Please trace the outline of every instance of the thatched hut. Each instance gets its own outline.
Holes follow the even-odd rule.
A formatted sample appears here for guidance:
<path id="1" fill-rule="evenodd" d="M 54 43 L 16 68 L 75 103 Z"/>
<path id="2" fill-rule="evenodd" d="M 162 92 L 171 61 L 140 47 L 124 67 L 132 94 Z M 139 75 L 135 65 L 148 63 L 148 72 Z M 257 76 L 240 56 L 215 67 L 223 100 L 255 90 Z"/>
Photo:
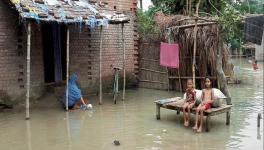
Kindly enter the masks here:
<path id="1" fill-rule="evenodd" d="M 155 17 L 155 21 L 157 25 L 161 31 L 161 37 L 160 41 L 169 42 L 174 42 L 179 44 L 180 48 L 180 55 L 179 53 L 180 64 L 179 69 L 168 69 L 168 76 L 165 75 L 166 70 L 164 67 L 158 66 L 163 69 L 163 78 L 164 78 L 168 78 L 169 84 L 168 88 L 171 89 L 181 90 L 186 89 L 186 79 L 194 77 L 192 69 L 194 60 L 195 62 L 195 70 L 196 88 L 203 88 L 203 79 L 207 76 L 211 78 L 213 82 L 213 87 L 219 87 L 219 77 L 222 69 L 227 76 L 232 76 L 233 72 L 232 69 L 233 69 L 232 65 L 229 61 L 229 53 L 228 48 L 224 46 L 221 34 L 217 22 L 209 18 L 191 17 L 179 15 L 171 16 L 166 16 L 161 13 L 157 13 Z M 194 43 L 194 34 L 195 20 L 197 20 L 197 40 L 195 60 L 193 55 Z M 222 58 L 220 58 L 222 63 L 220 70 L 218 70 L 218 65 L 217 56 L 220 51 Z M 141 61 L 141 67 L 145 68 L 144 63 L 147 64 L 146 62 Z M 149 81 L 146 79 L 142 79 L 144 82 Z M 141 73 L 141 77 L 147 77 Z M 153 43 L 159 44 L 157 41 Z M 159 47 L 155 50 L 159 51 Z M 167 80 L 163 79 L 163 83 Z M 143 58 L 145 56 L 139 55 Z M 154 83 L 159 83 L 157 82 L 151 82 Z M 144 48 L 140 50 L 143 51 Z M 157 65 L 159 63 L 157 60 Z M 162 78 L 158 78 L 161 80 Z"/>

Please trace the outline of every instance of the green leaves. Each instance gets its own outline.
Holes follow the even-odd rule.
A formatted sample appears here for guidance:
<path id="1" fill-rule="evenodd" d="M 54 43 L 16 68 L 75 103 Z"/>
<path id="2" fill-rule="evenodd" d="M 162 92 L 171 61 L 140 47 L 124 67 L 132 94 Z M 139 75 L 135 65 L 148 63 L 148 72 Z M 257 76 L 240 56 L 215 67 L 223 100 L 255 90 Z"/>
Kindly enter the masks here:
<path id="1" fill-rule="evenodd" d="M 241 23 L 242 16 L 241 12 L 240 12 L 234 7 L 228 3 L 226 2 L 222 2 L 222 7 L 221 14 L 217 15 L 214 15 L 214 19 L 218 20 L 221 23 L 223 32 L 224 32 L 224 38 L 226 43 L 230 43 L 232 49 L 235 49 L 240 47 L 240 43 L 239 43 L 243 35 L 242 29 L 242 21 Z"/>
<path id="2" fill-rule="evenodd" d="M 150 34 L 154 34 L 159 32 L 157 27 L 155 25 L 154 18 L 153 20 L 154 14 L 159 10 L 157 9 L 152 9 L 150 10 L 145 12 L 141 11 L 141 10 L 137 12 L 138 29 L 139 32 L 142 37 L 146 36 Z"/>

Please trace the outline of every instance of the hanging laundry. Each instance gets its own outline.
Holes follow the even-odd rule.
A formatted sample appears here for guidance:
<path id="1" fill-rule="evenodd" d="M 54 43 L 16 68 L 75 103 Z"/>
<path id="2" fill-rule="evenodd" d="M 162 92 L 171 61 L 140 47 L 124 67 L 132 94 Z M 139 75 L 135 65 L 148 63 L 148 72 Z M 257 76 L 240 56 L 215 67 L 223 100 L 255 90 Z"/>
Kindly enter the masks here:
<path id="1" fill-rule="evenodd" d="M 160 65 L 163 66 L 173 68 L 179 68 L 179 46 L 176 42 L 176 44 L 172 44 L 166 43 L 161 42 L 160 49 Z"/>

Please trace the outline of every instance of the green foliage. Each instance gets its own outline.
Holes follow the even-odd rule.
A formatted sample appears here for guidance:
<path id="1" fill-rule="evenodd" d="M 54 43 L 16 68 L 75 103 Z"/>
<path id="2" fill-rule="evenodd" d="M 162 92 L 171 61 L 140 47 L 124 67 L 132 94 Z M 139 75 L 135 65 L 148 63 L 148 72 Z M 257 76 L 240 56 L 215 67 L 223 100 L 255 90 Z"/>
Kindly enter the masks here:
<path id="1" fill-rule="evenodd" d="M 264 13 L 264 9 L 263 0 L 246 0 L 242 2 L 233 3 L 233 6 L 239 11 L 243 14 L 247 13 L 258 14 L 262 14 Z"/>
<path id="2" fill-rule="evenodd" d="M 242 31 L 243 27 L 241 22 L 242 16 L 242 14 L 236 9 L 231 5 L 226 2 L 223 2 L 223 8 L 221 11 L 220 15 L 215 15 L 214 18 L 220 22 L 222 26 L 222 28 L 224 32 L 224 38 L 226 42 L 231 44 L 231 48 L 233 49 L 240 48 L 240 41 L 243 36 L 243 32 Z"/>
<path id="3" fill-rule="evenodd" d="M 201 0 L 199 11 L 201 15 L 204 14 L 212 16 L 221 23 L 224 31 L 224 38 L 227 43 L 231 44 L 231 49 L 240 49 L 240 43 L 243 38 L 243 26 L 241 22 L 242 16 L 247 13 L 254 13 L 263 14 L 264 12 L 263 0 L 246 0 L 242 1 L 238 0 L 235 1 L 231 0 Z M 139 21 L 141 21 L 139 26 L 141 26 L 139 30 L 143 32 L 144 34 L 152 32 L 154 30 L 153 14 L 158 11 L 162 11 L 163 13 L 168 15 L 175 14 L 183 14 L 186 6 L 186 0 L 151 0 L 155 7 L 149 8 L 148 12 L 142 13 L 144 12 L 139 12 Z M 192 11 L 194 11 L 197 0 L 192 0 Z"/>
<path id="4" fill-rule="evenodd" d="M 157 9 L 158 9 L 164 13 L 165 14 L 170 14 L 181 13 L 183 10 L 185 4 L 185 0 L 152 0 L 152 2 L 156 8 Z"/>
<path id="5" fill-rule="evenodd" d="M 159 31 L 157 27 L 155 25 L 154 18 L 153 20 L 155 12 L 159 11 L 158 10 L 152 9 L 151 10 L 144 12 L 140 10 L 137 13 L 138 29 L 139 33 L 144 37 L 149 35 L 150 34 L 154 34 L 159 33 Z"/>

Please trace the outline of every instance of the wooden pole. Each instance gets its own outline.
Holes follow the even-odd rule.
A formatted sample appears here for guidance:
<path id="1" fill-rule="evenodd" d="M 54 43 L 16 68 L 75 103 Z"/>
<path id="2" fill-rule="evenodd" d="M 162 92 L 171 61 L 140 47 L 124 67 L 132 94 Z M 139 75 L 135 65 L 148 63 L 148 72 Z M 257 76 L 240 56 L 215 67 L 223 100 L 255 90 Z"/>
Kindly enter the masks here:
<path id="1" fill-rule="evenodd" d="M 182 92 L 182 85 L 181 80 L 180 69 L 179 67 L 178 72 L 179 80 L 178 78 L 180 89 L 181 94 Z"/>
<path id="2" fill-rule="evenodd" d="M 122 100 L 126 99 L 125 98 L 126 83 L 126 72 L 125 61 L 126 57 L 125 48 L 124 33 L 124 23 L 122 23 L 122 37 L 123 51 L 123 95 Z"/>
<path id="3" fill-rule="evenodd" d="M 189 3 L 188 5 L 189 0 L 186 0 L 186 14 L 189 15 Z"/>
<path id="4" fill-rule="evenodd" d="M 27 33 L 27 76 L 26 91 L 26 120 L 29 120 L 30 119 L 29 108 L 30 106 L 29 105 L 30 89 L 30 57 L 31 41 L 31 24 L 29 21 L 27 28 L 28 26 Z"/>
<path id="5" fill-rule="evenodd" d="M 224 73 L 222 65 L 223 51 L 223 36 L 222 31 L 218 31 L 222 29 L 218 29 L 217 33 L 218 41 L 217 58 L 217 67 L 216 65 L 217 73 L 217 79 L 218 81 L 219 79 L 220 89 L 225 95 L 228 99 L 227 100 L 227 104 L 231 104 L 231 95 L 228 89 L 225 73 Z"/>
<path id="6" fill-rule="evenodd" d="M 99 57 L 99 105 L 103 104 L 102 103 L 102 37 L 103 39 L 102 35 L 102 31 L 103 27 L 101 26 L 100 26 L 100 42 Z"/>
<path id="7" fill-rule="evenodd" d="M 191 15 L 192 13 L 192 0 L 189 0 L 189 13 L 187 14 Z"/>
<path id="8" fill-rule="evenodd" d="M 143 10 L 143 4 L 142 1 L 144 0 L 140 0 L 140 9 Z"/>
<path id="9" fill-rule="evenodd" d="M 198 19 L 199 18 L 195 19 L 194 35 L 194 40 L 193 55 L 193 62 L 192 66 L 193 78 L 193 84 L 195 89 L 195 71 L 196 57 L 197 42 L 197 25 Z M 196 17 L 198 17 L 198 12 L 199 8 L 200 0 L 199 0 L 197 4 L 196 5 Z"/>
<path id="10" fill-rule="evenodd" d="M 185 25 L 173 26 L 166 29 L 175 29 L 178 28 L 176 29 L 188 28 L 196 26 L 204 26 L 217 24 L 217 22 L 208 22 L 204 23 L 190 24 Z M 197 16 L 195 20 L 198 20 L 200 19 L 197 19 Z"/>
<path id="11" fill-rule="evenodd" d="M 196 19 L 195 24 L 196 24 L 194 28 L 194 40 L 193 55 L 193 59 L 192 70 L 193 78 L 193 82 L 194 88 L 196 84 L 195 83 L 195 71 L 196 57 L 195 58 L 196 54 L 197 42 L 197 21 Z"/>
<path id="12" fill-rule="evenodd" d="M 258 113 L 257 120 L 257 126 L 259 129 L 260 125 L 260 119 L 262 119 L 261 113 Z"/>
<path id="13" fill-rule="evenodd" d="M 67 112 L 69 108 L 68 103 L 69 90 L 68 88 L 69 74 L 69 28 L 67 25 L 67 36 L 66 51 L 67 51 L 66 54 L 66 110 Z"/>
<path id="14" fill-rule="evenodd" d="M 167 78 L 168 80 L 167 84 L 168 92 L 170 90 L 170 86 L 169 73 L 168 67 L 166 67 Z"/>

